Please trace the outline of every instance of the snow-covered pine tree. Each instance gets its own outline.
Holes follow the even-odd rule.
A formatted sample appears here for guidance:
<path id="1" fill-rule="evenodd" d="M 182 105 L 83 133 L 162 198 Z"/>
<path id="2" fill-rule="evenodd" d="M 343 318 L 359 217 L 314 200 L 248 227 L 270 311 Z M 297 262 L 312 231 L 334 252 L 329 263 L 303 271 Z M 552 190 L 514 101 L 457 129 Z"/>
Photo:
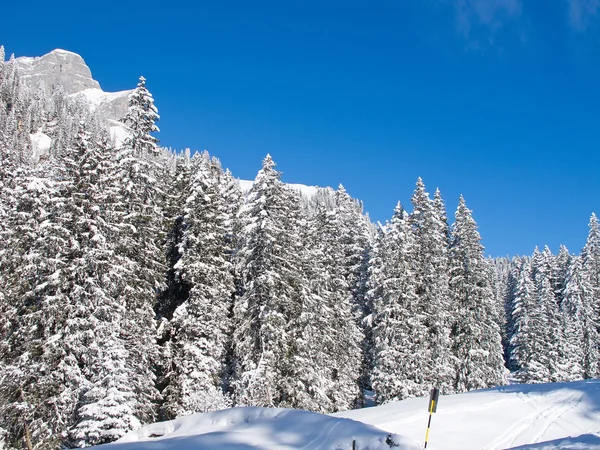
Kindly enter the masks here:
<path id="1" fill-rule="evenodd" d="M 511 351 L 512 366 L 517 368 L 517 376 L 521 382 L 530 383 L 539 383 L 550 382 L 553 376 L 553 372 L 549 361 L 547 336 L 549 328 L 547 305 L 549 296 L 553 294 L 549 280 L 544 274 L 541 253 L 536 247 L 532 261 L 524 260 L 518 271 L 516 289 L 512 307 L 513 334 L 511 338 Z M 556 328 L 549 329 L 554 332 Z"/>
<path id="2" fill-rule="evenodd" d="M 597 328 L 597 321 L 593 306 L 593 291 L 584 274 L 582 266 L 582 257 L 572 257 L 569 265 L 562 294 L 563 301 L 561 306 L 562 318 L 562 325 L 565 336 L 565 350 L 570 357 L 565 381 L 594 378 L 598 377 L 598 364 L 600 357 L 598 346 L 599 338 Z"/>
<path id="3" fill-rule="evenodd" d="M 589 223 L 589 231 L 586 243 L 581 253 L 582 261 L 582 267 L 584 275 L 592 290 L 594 310 L 597 317 L 600 313 L 600 225 L 594 212 L 592 214 Z"/>
<path id="4" fill-rule="evenodd" d="M 451 298 L 457 311 L 452 328 L 452 348 L 456 363 L 456 378 L 454 388 L 456 392 L 461 392 L 500 385 L 505 383 L 500 330 L 496 318 L 497 313 L 494 294 L 488 270 L 487 261 L 484 257 L 481 239 L 476 223 L 462 196 L 459 201 L 451 236 L 449 281 Z"/>
<path id="5" fill-rule="evenodd" d="M 164 408 L 168 417 L 172 417 L 221 409 L 230 406 L 230 400 L 224 391 L 226 370 L 225 361 L 228 338 L 231 328 L 229 313 L 234 287 L 230 263 L 226 250 L 226 209 L 219 187 L 220 166 L 217 161 L 206 155 L 196 154 L 192 160 L 190 192 L 185 204 L 184 215 L 185 228 L 181 245 L 182 256 L 176 266 L 183 279 L 190 287 L 189 296 L 175 311 L 170 325 L 172 361 L 173 368 L 170 373 Z"/>
<path id="6" fill-rule="evenodd" d="M 175 156 L 175 167 L 168 188 L 165 192 L 164 213 L 165 226 L 167 234 L 166 241 L 166 287 L 161 293 L 155 309 L 158 317 L 165 320 L 171 320 L 174 310 L 188 298 L 190 286 L 181 276 L 181 271 L 176 268 L 183 252 L 183 244 L 186 225 L 184 220 L 185 210 L 185 202 L 189 195 L 191 187 L 191 161 L 190 150 L 186 149 L 183 153 Z M 168 341 L 168 337 L 163 338 Z"/>
<path id="7" fill-rule="evenodd" d="M 67 255 L 72 245 L 70 231 L 61 223 L 65 210 L 64 194 L 57 183 L 49 177 L 47 172 L 21 170 L 12 191 L 14 206 L 8 217 L 8 251 L 2 258 L 2 284 L 8 295 L 4 310 L 9 314 L 4 318 L 3 352 L 0 367 L 0 427 L 8 431 L 7 444 L 19 448 L 25 435 L 29 433 L 32 445 L 47 447 L 57 446 L 64 442 L 84 378 L 75 356 L 64 346 L 65 326 L 69 317 L 68 287 L 64 282 L 64 272 L 69 263 Z"/>
<path id="8" fill-rule="evenodd" d="M 371 313 L 366 300 L 369 261 L 371 256 L 371 251 L 373 243 L 373 234 L 371 225 L 368 217 L 364 215 L 362 203 L 352 199 L 341 184 L 335 194 L 335 204 L 334 209 L 339 217 L 339 227 L 338 232 L 343 250 L 343 276 L 348 286 L 352 310 L 360 335 L 361 362 L 360 377 L 360 387 L 362 391 L 368 387 L 367 358 L 369 344 L 366 339 L 367 332 L 364 320 Z"/>
<path id="9" fill-rule="evenodd" d="M 526 376 L 527 364 L 530 359 L 533 352 L 531 335 L 535 336 L 535 325 L 531 318 L 533 308 L 534 309 L 536 293 L 535 287 L 531 278 L 531 264 L 526 258 L 514 271 L 515 286 L 513 300 L 512 298 L 511 312 L 512 332 L 510 336 L 511 361 L 510 366 L 519 374 L 523 372 Z M 526 379 L 526 377 L 521 376 L 521 379 Z"/>
<path id="10" fill-rule="evenodd" d="M 132 290 L 132 299 L 142 304 L 154 306 L 156 293 L 164 288 L 162 279 L 164 271 L 162 246 L 163 240 L 163 220 L 160 202 L 162 195 L 159 191 L 155 176 L 157 170 L 153 157 L 157 156 L 156 139 L 150 133 L 158 130 L 154 123 L 158 118 L 152 99 L 145 86 L 145 80 L 141 76 L 139 85 L 130 96 L 128 112 L 124 120 L 129 127 L 131 134 L 124 142 L 117 157 L 119 162 L 123 201 L 120 207 L 123 223 L 120 239 L 120 252 L 138 263 L 138 270 L 133 281 Z"/>
<path id="11" fill-rule="evenodd" d="M 544 334 L 545 354 L 551 381 L 562 381 L 569 377 L 568 371 L 570 355 L 565 349 L 565 339 L 564 330 L 561 326 L 561 320 L 556 289 L 557 282 L 554 277 L 556 271 L 555 257 L 546 245 L 543 252 L 535 251 L 532 260 L 532 274 L 538 293 L 539 307 L 543 314 L 543 320 L 546 325 L 540 330 Z"/>
<path id="12" fill-rule="evenodd" d="M 149 369 L 136 366 L 140 361 L 133 356 L 137 351 L 128 339 L 139 336 L 127 336 L 132 324 L 141 319 L 138 311 L 128 311 L 120 295 L 132 276 L 136 264 L 114 250 L 116 246 L 112 239 L 118 229 L 119 217 L 115 214 L 120 198 L 117 182 L 118 169 L 115 159 L 115 152 L 108 144 L 108 135 L 96 143 L 87 131 L 82 123 L 76 141 L 64 156 L 66 194 L 64 226 L 69 230 L 73 244 L 68 257 L 70 264 L 65 269 L 65 283 L 69 288 L 69 316 L 65 327 L 64 346 L 78 361 L 86 380 L 80 387 L 82 396 L 78 402 L 74 426 L 71 432 L 71 441 L 79 447 L 111 442 L 140 424 L 139 418 L 146 421 L 153 417 L 152 406 L 145 403 L 154 399 L 155 394 Z"/>
<path id="13" fill-rule="evenodd" d="M 337 201 L 331 209 L 322 204 L 317 207 L 317 212 L 312 222 L 313 227 L 310 246 L 312 250 L 307 263 L 312 266 L 314 274 L 310 276 L 314 281 L 312 291 L 320 301 L 313 302 L 306 312 L 313 315 L 319 324 L 311 324 L 317 336 L 306 336 L 307 341 L 313 339 L 313 346 L 321 340 L 324 362 L 322 370 L 329 377 L 328 398 L 333 411 L 354 408 L 360 396 L 358 380 L 360 375 L 362 337 L 356 319 L 356 304 L 354 295 L 362 288 L 358 288 L 360 268 L 355 265 L 360 259 L 348 248 L 352 239 L 347 232 L 348 222 L 352 213 L 348 208 L 347 199 L 338 197 L 347 195 L 344 191 L 335 194 Z M 355 249 L 362 248 L 354 240 Z M 354 232 L 360 232 L 359 227 Z"/>
<path id="14" fill-rule="evenodd" d="M 124 143 L 125 146 L 131 148 L 136 155 L 143 156 L 156 155 L 158 139 L 151 134 L 160 130 L 156 124 L 160 117 L 151 94 L 146 87 L 146 80 L 142 75 L 136 88 L 130 95 L 128 111 L 123 121 L 129 128 L 129 134 Z"/>
<path id="15" fill-rule="evenodd" d="M 128 327 L 123 333 L 123 338 L 133 345 L 127 347 L 132 365 L 138 368 L 140 377 L 145 378 L 147 387 L 138 393 L 139 405 L 143 405 L 143 409 L 137 412 L 139 421 L 146 422 L 155 417 L 156 412 L 155 403 L 159 396 L 154 386 L 155 376 L 152 369 L 156 364 L 159 352 L 156 340 L 156 323 L 154 319 L 154 310 L 160 294 L 165 289 L 164 280 L 165 269 L 164 260 L 164 223 L 162 205 L 163 196 L 156 179 L 158 173 L 156 139 L 149 134 L 157 129 L 151 123 L 158 118 L 155 109 L 144 83 L 141 79 L 139 88 L 131 95 L 129 109 L 125 121 L 132 133 L 117 153 L 119 186 L 120 190 L 119 202 L 115 209 L 119 221 L 118 232 L 115 236 L 116 253 L 132 263 L 131 276 L 121 292 L 121 298 L 127 310 L 135 319 L 128 322 Z"/>
<path id="16" fill-rule="evenodd" d="M 378 268 L 374 282 L 379 283 L 378 292 L 373 301 L 373 370 L 371 376 L 372 385 L 378 401 L 382 403 L 425 394 L 431 386 L 425 377 L 428 373 L 428 365 L 431 358 L 429 340 L 429 331 L 426 324 L 425 312 L 420 306 L 416 290 L 415 265 L 411 259 L 414 254 L 415 239 L 402 204 L 398 203 L 393 218 L 380 242 L 377 261 Z"/>
<path id="17" fill-rule="evenodd" d="M 236 256 L 237 272 L 243 287 L 243 292 L 234 305 L 233 372 L 232 387 L 235 403 L 239 405 L 272 406 L 287 404 L 290 398 L 286 388 L 294 383 L 287 376 L 295 356 L 291 352 L 291 339 L 289 325 L 300 311 L 302 288 L 302 274 L 301 245 L 297 228 L 298 224 L 293 222 L 299 211 L 299 204 L 294 205 L 291 201 L 299 202 L 280 180 L 280 176 L 271 157 L 267 155 L 246 201 L 240 212 L 243 228 L 241 234 L 240 248 Z"/>
<path id="18" fill-rule="evenodd" d="M 423 181 L 419 178 L 411 200 L 414 209 L 409 219 L 415 242 L 410 259 L 415 268 L 416 293 L 419 307 L 426 318 L 426 324 L 428 331 L 428 341 L 431 357 L 423 370 L 422 378 L 425 385 L 436 386 L 444 393 L 449 393 L 453 391 L 455 365 L 451 354 L 450 327 L 452 313 L 449 301 L 448 268 L 447 228 L 441 209 L 436 208 L 425 189 Z"/>

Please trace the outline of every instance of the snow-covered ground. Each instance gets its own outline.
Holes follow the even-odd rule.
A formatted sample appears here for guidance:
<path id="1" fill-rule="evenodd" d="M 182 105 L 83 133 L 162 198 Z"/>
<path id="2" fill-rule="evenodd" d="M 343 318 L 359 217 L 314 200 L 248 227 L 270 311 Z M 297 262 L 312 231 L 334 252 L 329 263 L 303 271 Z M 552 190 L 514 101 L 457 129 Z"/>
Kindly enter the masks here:
<path id="1" fill-rule="evenodd" d="M 368 425 L 348 419 L 338 418 L 305 411 L 269 408 L 232 408 L 232 409 L 203 414 L 197 414 L 162 423 L 153 424 L 128 434 L 116 443 L 106 445 L 106 450 L 152 450 L 157 449 L 200 450 L 217 449 L 221 450 L 272 449 L 282 450 L 303 449 L 307 450 L 352 449 L 352 444 L 355 440 L 357 448 L 363 450 L 390 450 L 391 446 L 397 450 L 418 450 L 420 446 L 402 437 L 393 435 Z"/>
<path id="2" fill-rule="evenodd" d="M 510 449 L 600 449 L 600 397 L 600 379 L 579 382 L 531 385 L 520 384 L 450 396 L 440 396 L 437 412 L 433 415 L 428 450 Z M 428 418 L 427 405 L 428 399 L 409 399 L 404 401 L 361 410 L 351 411 L 334 414 L 338 417 L 347 417 L 373 425 L 386 431 L 400 434 L 423 443 Z"/>
<path id="3" fill-rule="evenodd" d="M 258 449 L 303 449 L 307 450 L 351 449 L 352 440 L 357 440 L 357 449 L 388 449 L 386 442 L 390 433 L 399 446 L 394 448 L 398 450 L 414 450 L 423 446 L 428 416 L 428 398 L 416 398 L 381 406 L 340 413 L 328 416 L 302 411 L 256 408 L 238 408 L 205 414 L 199 414 L 163 423 L 153 424 L 131 433 L 107 448 L 122 450 L 161 449 L 208 449 L 231 450 Z M 514 385 L 457 395 L 440 397 L 437 413 L 433 416 L 428 448 L 432 450 L 530 449 L 535 450 L 566 449 L 573 450 L 600 450 L 600 379 L 579 382 L 533 385 Z"/>

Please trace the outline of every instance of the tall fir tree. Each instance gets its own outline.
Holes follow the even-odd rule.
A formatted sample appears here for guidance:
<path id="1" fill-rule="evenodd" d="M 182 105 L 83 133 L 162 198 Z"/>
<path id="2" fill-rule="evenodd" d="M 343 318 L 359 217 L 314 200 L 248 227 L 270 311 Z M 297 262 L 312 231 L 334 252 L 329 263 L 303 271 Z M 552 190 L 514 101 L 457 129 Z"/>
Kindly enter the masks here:
<path id="1" fill-rule="evenodd" d="M 226 371 L 225 362 L 228 339 L 231 329 L 229 314 L 234 288 L 233 277 L 225 244 L 227 234 L 225 208 L 219 187 L 220 166 L 206 155 L 196 154 L 192 160 L 190 192 L 185 204 L 184 215 L 185 229 L 181 246 L 183 255 L 176 266 L 183 279 L 190 287 L 189 296 L 175 311 L 170 325 L 172 340 L 172 366 L 165 406 L 167 417 L 171 417 L 226 408 L 231 402 L 224 392 Z"/>
<path id="2" fill-rule="evenodd" d="M 462 196 L 455 215 L 455 222 L 452 229 L 450 252 L 450 294 L 457 312 L 452 328 L 452 347 L 456 363 L 456 376 L 454 388 L 457 392 L 461 392 L 500 385 L 505 383 L 500 330 L 496 318 L 495 300 L 481 239 L 476 223 Z"/>
<path id="3" fill-rule="evenodd" d="M 417 293 L 415 266 L 411 259 L 414 254 L 416 242 L 407 215 L 402 206 L 398 204 L 391 222 L 381 241 L 378 254 L 379 269 L 376 273 L 380 292 L 375 296 L 373 304 L 373 371 L 371 377 L 373 389 L 379 402 L 385 402 L 399 400 L 409 397 L 424 395 L 431 387 L 427 378 L 429 362 L 431 358 L 431 350 L 425 312 L 421 307 Z"/>
<path id="4" fill-rule="evenodd" d="M 573 257 L 569 265 L 562 295 L 563 299 L 562 306 L 562 324 L 566 338 L 566 350 L 569 356 L 566 381 L 572 381 L 580 379 L 598 378 L 599 372 L 600 353 L 598 347 L 599 338 L 597 328 L 597 321 L 593 306 L 593 290 L 584 274 L 581 257 Z"/>
<path id="5" fill-rule="evenodd" d="M 586 243 L 581 253 L 582 261 L 582 268 L 584 275 L 592 290 L 593 302 L 596 317 L 600 314 L 600 225 L 595 214 L 592 212 L 589 223 L 589 231 Z"/>
<path id="6" fill-rule="evenodd" d="M 240 248 L 236 256 L 237 272 L 243 289 L 234 306 L 234 336 L 232 388 L 235 402 L 239 405 L 276 406 L 290 404 L 290 393 L 287 388 L 293 380 L 289 378 L 290 368 L 293 368 L 292 335 L 288 326 L 299 312 L 300 298 L 302 292 L 300 246 L 297 224 L 293 222 L 299 212 L 299 205 L 289 201 L 294 198 L 280 180 L 280 176 L 271 157 L 267 155 L 246 201 L 240 212 L 242 224 Z"/>
<path id="7" fill-rule="evenodd" d="M 323 323 L 315 329 L 317 336 L 307 336 L 307 339 L 316 339 L 321 342 L 324 353 L 324 369 L 328 374 L 329 380 L 328 397 L 333 411 L 348 409 L 355 407 L 360 398 L 359 383 L 361 359 L 361 343 L 362 337 L 357 322 L 356 294 L 360 283 L 360 257 L 347 248 L 350 244 L 354 248 L 362 248 L 347 233 L 346 229 L 350 214 L 345 191 L 335 193 L 337 201 L 331 210 L 321 203 L 314 220 L 313 240 L 311 244 L 313 251 L 309 258 L 309 264 L 315 261 L 320 270 L 312 276 L 316 283 L 313 290 L 320 300 L 320 305 L 313 303 L 309 311 L 316 321 Z M 354 230 L 359 233 L 360 228 Z M 340 193 L 344 198 L 340 199 Z"/>
<path id="8" fill-rule="evenodd" d="M 423 379 L 425 383 L 438 386 L 444 394 L 453 392 L 455 366 L 451 352 L 450 335 L 450 326 L 452 315 L 451 306 L 449 302 L 448 271 L 447 226 L 445 219 L 445 214 L 441 208 L 436 208 L 425 189 L 425 185 L 419 177 L 411 200 L 414 209 L 409 219 L 415 239 L 415 244 L 411 259 L 415 269 L 416 293 L 418 300 L 419 307 L 426 318 L 426 326 L 428 330 L 428 340 L 431 357 L 428 366 L 423 368 Z"/>

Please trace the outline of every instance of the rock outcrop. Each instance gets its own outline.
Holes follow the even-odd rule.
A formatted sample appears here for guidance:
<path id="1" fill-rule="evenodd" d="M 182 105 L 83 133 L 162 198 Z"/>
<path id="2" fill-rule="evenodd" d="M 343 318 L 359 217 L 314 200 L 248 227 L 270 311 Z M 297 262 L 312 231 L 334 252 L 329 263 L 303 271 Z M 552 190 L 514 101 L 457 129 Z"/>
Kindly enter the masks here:
<path id="1" fill-rule="evenodd" d="M 35 90 L 41 82 L 47 96 L 51 95 L 60 84 L 66 94 L 72 96 L 83 96 L 87 101 L 91 109 L 95 110 L 102 116 L 109 120 L 117 121 L 125 116 L 128 106 L 128 96 L 131 91 L 123 91 L 112 93 L 102 91 L 98 82 L 92 78 L 91 70 L 80 55 L 66 50 L 56 49 L 41 57 L 20 57 L 15 59 L 22 82 Z"/>
<path id="2" fill-rule="evenodd" d="M 75 53 L 69 51 L 57 49 L 41 57 L 20 57 L 15 59 L 20 75 L 22 81 L 33 88 L 37 87 L 41 80 L 47 95 L 51 95 L 58 85 L 62 85 L 64 91 L 67 95 L 77 93 L 87 89 L 95 88 L 100 89 L 99 83 L 93 79 L 89 68 L 81 56 Z"/>

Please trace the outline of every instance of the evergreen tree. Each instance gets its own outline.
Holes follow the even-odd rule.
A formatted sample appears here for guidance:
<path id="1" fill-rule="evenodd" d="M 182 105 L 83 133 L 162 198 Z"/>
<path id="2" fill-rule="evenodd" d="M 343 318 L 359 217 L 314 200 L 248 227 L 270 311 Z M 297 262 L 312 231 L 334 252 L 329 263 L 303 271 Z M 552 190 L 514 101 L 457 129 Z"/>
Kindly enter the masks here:
<path id="1" fill-rule="evenodd" d="M 244 289 L 234 307 L 233 391 L 236 405 L 275 406 L 290 404 L 290 393 L 287 389 L 293 381 L 288 376 L 293 365 L 293 353 L 291 345 L 293 337 L 288 326 L 299 312 L 300 298 L 302 292 L 300 246 L 297 224 L 293 220 L 299 215 L 299 205 L 291 202 L 291 193 L 280 180 L 281 174 L 275 170 L 272 158 L 268 154 L 240 213 L 243 225 L 240 247 L 237 256 L 237 272 Z"/>
<path id="2" fill-rule="evenodd" d="M 517 376 L 522 382 L 531 383 L 539 383 L 550 382 L 552 378 L 551 364 L 547 353 L 548 345 L 546 341 L 548 326 L 548 315 L 546 309 L 547 296 L 552 293 L 549 281 L 546 277 L 537 276 L 539 283 L 539 289 L 535 282 L 537 269 L 532 268 L 533 263 L 526 260 L 519 269 L 516 292 L 512 310 L 514 331 L 511 340 L 512 353 L 511 351 L 512 366 L 517 368 Z M 536 248 L 536 254 L 541 254 Z M 533 259 L 537 259 L 535 253 Z"/>
<path id="3" fill-rule="evenodd" d="M 415 243 L 411 258 L 415 268 L 416 293 L 420 310 L 424 315 L 428 332 L 428 340 L 431 357 L 428 362 L 428 366 L 423 368 L 423 380 L 425 384 L 438 386 L 443 393 L 449 393 L 453 391 L 454 378 L 454 362 L 451 354 L 450 333 L 449 329 L 452 315 L 449 302 L 448 271 L 447 226 L 440 209 L 436 209 L 425 189 L 425 185 L 419 177 L 417 182 L 416 189 L 411 200 L 414 210 L 409 219 L 415 239 Z"/>
<path id="4" fill-rule="evenodd" d="M 582 261 L 582 268 L 584 275 L 592 290 L 594 312 L 596 316 L 600 313 L 600 225 L 595 214 L 592 213 L 589 223 L 589 231 L 586 243 L 581 253 Z"/>
<path id="5" fill-rule="evenodd" d="M 426 378 L 431 351 L 425 313 L 420 304 L 416 289 L 415 265 L 411 259 L 416 243 L 407 216 L 402 206 L 398 204 L 387 233 L 383 236 L 378 253 L 378 263 L 380 267 L 377 274 L 381 292 L 375 298 L 373 304 L 373 360 L 372 385 L 379 403 L 403 399 L 408 397 L 425 395 L 430 386 Z"/>
<path id="6" fill-rule="evenodd" d="M 118 172 L 107 138 L 100 142 L 93 142 L 83 123 L 73 149 L 65 157 L 67 189 L 65 224 L 75 243 L 68 258 L 71 262 L 65 274 L 69 284 L 69 298 L 72 310 L 67 324 L 64 345 L 75 355 L 86 378 L 76 416 L 76 424 L 70 435 L 78 446 L 93 445 L 112 441 L 140 424 L 140 420 L 151 420 L 154 416 L 150 402 L 156 398 L 152 384 L 153 378 L 148 367 L 138 367 L 136 335 L 129 335 L 130 327 L 144 317 L 137 311 L 128 311 L 120 296 L 132 276 L 136 264 L 115 251 L 115 243 L 110 240 L 119 224 L 116 212 L 119 199 L 119 189 L 115 183 Z"/>
<path id="7" fill-rule="evenodd" d="M 565 381 L 572 381 L 584 378 L 598 378 L 598 363 L 600 359 L 598 348 L 599 341 L 595 316 L 593 306 L 593 291 L 585 276 L 582 267 L 582 261 L 580 257 L 573 257 L 569 265 L 563 294 L 562 313 L 562 323 L 566 338 L 566 351 L 570 357 L 566 373 Z"/>
<path id="8" fill-rule="evenodd" d="M 450 294 L 458 313 L 452 328 L 453 350 L 456 363 L 456 378 L 454 389 L 459 392 L 496 386 L 505 383 L 500 332 L 496 319 L 493 290 L 490 281 L 487 264 L 483 254 L 483 248 L 477 226 L 461 195 L 455 216 L 456 220 L 452 229 L 450 253 Z"/>
<path id="9" fill-rule="evenodd" d="M 315 346 L 321 345 L 324 353 L 321 370 L 327 373 L 329 384 L 327 394 L 333 411 L 355 408 L 360 397 L 359 384 L 361 357 L 361 334 L 356 321 L 356 297 L 359 268 L 352 263 L 360 261 L 348 248 L 350 238 L 345 232 L 345 220 L 349 220 L 347 205 L 337 192 L 338 200 L 331 210 L 326 208 L 324 204 L 319 206 L 313 222 L 314 228 L 311 241 L 312 252 L 309 256 L 308 264 L 312 266 L 311 278 L 315 280 L 313 290 L 320 302 L 312 303 L 307 311 L 318 323 L 311 325 L 316 335 L 306 337 Z"/>
<path id="10" fill-rule="evenodd" d="M 361 360 L 360 377 L 359 381 L 361 390 L 368 388 L 367 357 L 370 344 L 367 339 L 368 332 L 365 325 L 364 320 L 371 312 L 366 299 L 369 262 L 371 255 L 373 237 L 370 222 L 363 212 L 362 204 L 349 196 L 344 187 L 341 184 L 335 194 L 335 204 L 332 208 L 339 217 L 337 234 L 341 240 L 342 252 L 342 275 L 349 290 L 349 299 L 355 321 L 359 328 L 355 331 L 360 342 Z"/>
<path id="11" fill-rule="evenodd" d="M 171 323 L 173 370 L 170 377 L 165 407 L 170 417 L 225 408 L 231 404 L 224 393 L 225 381 L 225 360 L 228 336 L 231 328 L 228 317 L 234 286 L 230 264 L 225 250 L 226 228 L 225 206 L 219 189 L 219 180 L 211 171 L 218 162 L 197 154 L 192 161 L 192 179 L 189 196 L 186 201 L 184 221 L 186 225 L 182 245 L 183 254 L 176 267 L 182 274 L 182 278 L 191 288 L 187 300 L 176 309 Z"/>
<path id="12" fill-rule="evenodd" d="M 160 131 L 156 123 L 160 117 L 151 94 L 146 87 L 146 80 L 142 75 L 136 88 L 130 95 L 128 111 L 123 121 L 129 128 L 129 135 L 124 143 L 125 146 L 132 149 L 134 154 L 144 156 L 157 154 L 157 145 L 158 139 L 151 135 L 151 133 Z"/>

